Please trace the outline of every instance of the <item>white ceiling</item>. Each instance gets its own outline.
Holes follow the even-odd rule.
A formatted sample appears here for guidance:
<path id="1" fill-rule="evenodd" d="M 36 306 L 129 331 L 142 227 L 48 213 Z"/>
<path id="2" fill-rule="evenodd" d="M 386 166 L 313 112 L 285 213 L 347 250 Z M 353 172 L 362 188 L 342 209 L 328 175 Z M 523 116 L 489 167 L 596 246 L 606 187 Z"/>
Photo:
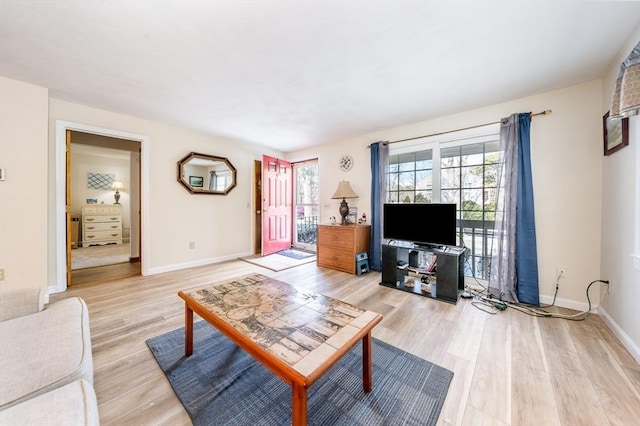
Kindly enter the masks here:
<path id="1" fill-rule="evenodd" d="M 271 146 L 284 152 L 405 124 L 425 120 L 600 78 L 640 23 L 640 2 L 584 1 L 234 1 L 0 1 L 0 75 L 47 87 L 52 97 L 153 120 L 175 124 L 235 140 Z"/>

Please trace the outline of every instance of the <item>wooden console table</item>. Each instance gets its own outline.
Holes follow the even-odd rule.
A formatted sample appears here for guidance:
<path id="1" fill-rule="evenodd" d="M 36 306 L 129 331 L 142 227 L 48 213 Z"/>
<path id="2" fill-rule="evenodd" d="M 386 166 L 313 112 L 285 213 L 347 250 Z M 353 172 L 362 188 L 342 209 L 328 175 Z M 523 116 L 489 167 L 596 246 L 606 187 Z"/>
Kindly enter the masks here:
<path id="1" fill-rule="evenodd" d="M 370 239 L 370 225 L 318 225 L 317 264 L 320 267 L 325 267 L 353 274 L 356 274 L 356 265 L 355 254 L 362 252 L 369 253 Z"/>

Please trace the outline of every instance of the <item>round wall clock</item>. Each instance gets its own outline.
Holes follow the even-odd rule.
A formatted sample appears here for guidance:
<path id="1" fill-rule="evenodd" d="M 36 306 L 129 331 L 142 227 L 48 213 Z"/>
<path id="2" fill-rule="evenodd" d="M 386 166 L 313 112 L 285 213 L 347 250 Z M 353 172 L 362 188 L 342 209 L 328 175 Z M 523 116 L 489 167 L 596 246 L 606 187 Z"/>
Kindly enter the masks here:
<path id="1" fill-rule="evenodd" d="M 340 158 L 340 162 L 339 160 L 341 170 L 345 171 L 345 172 L 350 170 L 353 166 L 353 158 L 349 155 L 344 155 Z"/>

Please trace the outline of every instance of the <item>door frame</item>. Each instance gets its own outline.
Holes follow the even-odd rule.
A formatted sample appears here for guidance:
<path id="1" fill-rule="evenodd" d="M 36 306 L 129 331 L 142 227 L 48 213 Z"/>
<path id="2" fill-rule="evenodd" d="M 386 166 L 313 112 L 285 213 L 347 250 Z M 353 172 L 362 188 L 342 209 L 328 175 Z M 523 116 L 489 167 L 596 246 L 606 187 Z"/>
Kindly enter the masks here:
<path id="1" fill-rule="evenodd" d="M 49 284 L 48 289 L 49 294 L 63 292 L 67 287 L 66 264 L 67 260 L 66 245 L 66 181 L 67 177 L 66 164 L 66 131 L 71 130 L 140 142 L 141 146 L 140 159 L 141 159 L 140 170 L 141 189 L 140 194 L 140 207 L 141 211 L 140 221 L 141 247 L 145 248 L 149 247 L 149 234 L 145 228 L 149 221 L 149 193 L 150 179 L 149 166 L 150 136 L 137 134 L 61 120 L 56 120 L 55 126 L 56 130 L 55 143 L 55 232 L 55 282 Z M 141 275 L 148 275 L 149 255 L 149 250 L 145 249 L 141 251 Z"/>

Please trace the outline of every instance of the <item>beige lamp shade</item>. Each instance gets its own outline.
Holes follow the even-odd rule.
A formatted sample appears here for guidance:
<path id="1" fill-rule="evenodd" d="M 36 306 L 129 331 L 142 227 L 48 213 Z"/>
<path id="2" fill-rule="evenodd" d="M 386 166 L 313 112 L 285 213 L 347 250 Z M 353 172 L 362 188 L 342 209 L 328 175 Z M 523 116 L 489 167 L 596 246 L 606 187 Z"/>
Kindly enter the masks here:
<path id="1" fill-rule="evenodd" d="M 337 189 L 331 199 L 359 198 L 358 196 L 353 190 L 350 185 L 349 181 L 340 181 Z"/>

